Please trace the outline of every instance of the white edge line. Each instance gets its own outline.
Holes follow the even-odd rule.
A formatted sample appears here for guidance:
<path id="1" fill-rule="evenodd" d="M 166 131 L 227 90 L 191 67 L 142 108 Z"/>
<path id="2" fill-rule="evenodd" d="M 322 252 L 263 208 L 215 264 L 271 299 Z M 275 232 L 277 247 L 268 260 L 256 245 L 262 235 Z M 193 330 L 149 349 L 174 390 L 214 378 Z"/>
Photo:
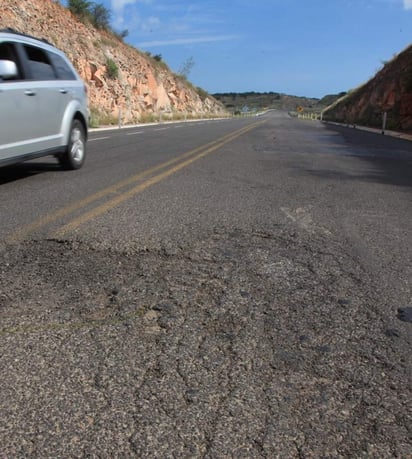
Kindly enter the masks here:
<path id="1" fill-rule="evenodd" d="M 112 138 L 109 136 L 105 136 L 107 137 L 102 137 L 90 139 L 87 140 L 90 142 L 100 140 Z"/>

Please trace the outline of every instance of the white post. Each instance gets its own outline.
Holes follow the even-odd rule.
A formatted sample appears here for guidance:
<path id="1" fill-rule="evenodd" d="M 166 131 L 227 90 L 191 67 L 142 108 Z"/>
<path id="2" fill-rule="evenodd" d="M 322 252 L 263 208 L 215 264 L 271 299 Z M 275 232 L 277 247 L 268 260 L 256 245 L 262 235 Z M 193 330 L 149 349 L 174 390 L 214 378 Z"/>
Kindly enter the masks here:
<path id="1" fill-rule="evenodd" d="M 385 133 L 387 118 L 387 114 L 386 110 L 383 114 L 382 127 L 382 135 L 386 134 Z"/>

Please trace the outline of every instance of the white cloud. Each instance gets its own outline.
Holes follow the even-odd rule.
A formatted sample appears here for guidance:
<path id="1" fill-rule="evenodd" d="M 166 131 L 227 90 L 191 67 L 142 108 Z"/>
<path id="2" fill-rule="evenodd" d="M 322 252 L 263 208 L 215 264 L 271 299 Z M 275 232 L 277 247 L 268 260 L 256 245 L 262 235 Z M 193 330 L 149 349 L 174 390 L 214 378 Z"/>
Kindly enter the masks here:
<path id="1" fill-rule="evenodd" d="M 403 5 L 404 10 L 412 10 L 412 0 L 363 0 L 365 4 L 369 5 L 369 7 L 374 8 L 376 3 L 377 4 L 399 7 L 402 3 Z M 347 0 L 351 3 L 348 4 L 355 7 L 359 5 L 358 4 L 360 0 Z"/>
<path id="2" fill-rule="evenodd" d="M 111 4 L 113 11 L 115 11 L 117 13 L 122 13 L 123 10 L 126 5 L 136 3 L 136 0 L 111 0 Z"/>
<path id="3" fill-rule="evenodd" d="M 125 22 L 125 10 L 126 6 L 131 5 L 136 5 L 137 3 L 141 3 L 150 4 L 153 0 L 111 0 L 111 8 L 114 14 L 114 22 L 117 27 L 123 26 Z M 132 14 L 133 17 L 136 14 Z"/>
<path id="4" fill-rule="evenodd" d="M 213 33 L 217 28 L 221 29 L 222 15 L 221 11 L 204 4 L 191 3 L 186 0 L 110 0 L 112 9 L 115 28 L 119 30 L 125 28 L 130 31 L 134 37 L 138 36 L 142 42 L 135 45 L 141 47 L 156 47 L 186 45 L 227 41 L 239 39 L 239 36 L 222 33 Z"/>
<path id="5" fill-rule="evenodd" d="M 135 0 L 111 0 L 111 4 L 112 10 L 114 14 L 114 21 L 113 21 L 116 27 L 122 27 L 124 23 L 124 19 L 123 14 L 125 6 L 131 4 L 135 3 Z"/>
<path id="6" fill-rule="evenodd" d="M 151 41 L 143 42 L 138 44 L 139 47 L 150 47 L 165 46 L 182 45 L 200 43 L 206 43 L 213 42 L 234 40 L 240 37 L 233 35 L 227 35 L 225 36 L 206 36 L 202 37 L 182 38 L 167 40 L 163 40 Z"/>

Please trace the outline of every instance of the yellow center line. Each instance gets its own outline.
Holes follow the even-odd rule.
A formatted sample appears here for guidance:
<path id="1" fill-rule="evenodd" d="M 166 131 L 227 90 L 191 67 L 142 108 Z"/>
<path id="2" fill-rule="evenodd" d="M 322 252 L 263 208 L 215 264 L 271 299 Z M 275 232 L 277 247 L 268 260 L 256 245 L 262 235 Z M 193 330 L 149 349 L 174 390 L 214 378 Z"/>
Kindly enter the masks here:
<path id="1" fill-rule="evenodd" d="M 101 190 L 89 196 L 63 208 L 58 210 L 54 213 L 48 214 L 21 228 L 16 230 L 13 235 L 5 239 L 6 244 L 20 241 L 29 234 L 45 226 L 94 202 L 116 192 L 120 189 L 125 187 L 133 183 L 143 179 L 160 170 L 168 167 L 202 151 L 206 148 L 208 152 L 211 147 L 214 150 L 251 129 L 262 123 L 260 122 L 243 128 L 233 133 L 230 133 L 218 139 L 191 150 L 177 157 L 148 169 L 125 179 L 111 186 Z M 154 182 L 146 185 L 145 188 L 159 181 L 155 180 Z M 165 177 L 177 171 L 173 168 L 171 173 L 168 173 Z"/>
<path id="2" fill-rule="evenodd" d="M 215 151 L 236 138 L 254 128 L 260 123 L 256 123 L 232 134 L 228 137 L 198 154 L 155 176 L 150 178 L 144 182 L 117 196 L 103 204 L 98 206 L 67 224 L 62 227 L 52 235 L 53 238 L 60 239 L 64 237 L 68 233 L 74 230 L 86 222 L 103 214 L 137 194 L 181 170 L 196 161 Z"/>
<path id="3" fill-rule="evenodd" d="M 153 173 L 165 167 L 167 167 L 182 159 L 203 149 L 204 145 L 188 152 L 178 157 L 153 167 L 119 182 L 109 187 L 95 193 L 83 199 L 61 209 L 51 214 L 46 215 L 16 231 L 13 235 L 6 239 L 6 242 L 12 243 L 22 239 L 30 233 L 53 222 L 54 221 L 90 204 L 91 203 L 108 195 L 116 192 L 120 189 Z"/>

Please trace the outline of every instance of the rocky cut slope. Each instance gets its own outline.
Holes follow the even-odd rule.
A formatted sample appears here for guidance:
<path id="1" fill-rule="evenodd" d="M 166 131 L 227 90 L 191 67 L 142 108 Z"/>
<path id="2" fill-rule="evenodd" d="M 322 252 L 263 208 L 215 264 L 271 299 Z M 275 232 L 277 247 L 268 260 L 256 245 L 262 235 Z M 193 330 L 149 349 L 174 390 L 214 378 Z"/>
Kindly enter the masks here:
<path id="1" fill-rule="evenodd" d="M 194 117 L 224 114 L 226 109 L 220 103 L 203 91 L 197 89 L 180 76 L 172 73 L 165 63 L 158 62 L 135 48 L 124 43 L 114 35 L 108 32 L 96 29 L 79 21 L 69 10 L 53 0 L 1 0 L 0 15 L 0 29 L 10 27 L 18 31 L 46 39 L 66 53 L 88 86 L 91 111 L 97 123 L 117 122 L 120 112 L 122 123 L 128 123 L 159 118 L 176 117 Z"/>
<path id="2" fill-rule="evenodd" d="M 323 118 L 327 120 L 376 127 L 382 127 L 383 112 L 387 112 L 387 128 L 397 130 L 412 131 L 412 44 L 385 65 L 371 80 L 357 89 L 352 91 L 325 110 Z"/>

